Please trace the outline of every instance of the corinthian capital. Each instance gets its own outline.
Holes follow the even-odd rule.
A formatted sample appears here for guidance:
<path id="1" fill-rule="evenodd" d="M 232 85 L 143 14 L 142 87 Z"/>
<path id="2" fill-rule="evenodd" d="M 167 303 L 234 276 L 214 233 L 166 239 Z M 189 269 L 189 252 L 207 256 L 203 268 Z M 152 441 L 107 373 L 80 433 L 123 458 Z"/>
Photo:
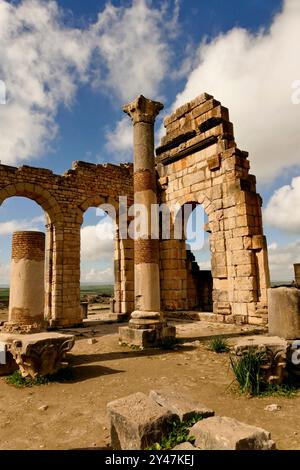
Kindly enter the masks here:
<path id="1" fill-rule="evenodd" d="M 162 103 L 150 100 L 141 95 L 140 94 L 135 100 L 128 104 L 123 107 L 123 111 L 130 116 L 134 124 L 140 122 L 145 122 L 153 124 L 156 117 L 163 108 L 164 107 Z"/>

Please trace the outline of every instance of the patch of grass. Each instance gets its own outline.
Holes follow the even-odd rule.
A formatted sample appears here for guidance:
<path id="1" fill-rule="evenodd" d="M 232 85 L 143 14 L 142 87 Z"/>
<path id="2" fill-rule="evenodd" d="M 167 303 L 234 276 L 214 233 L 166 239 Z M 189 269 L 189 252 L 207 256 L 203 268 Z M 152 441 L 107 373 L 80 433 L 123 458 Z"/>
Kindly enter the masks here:
<path id="1" fill-rule="evenodd" d="M 172 429 L 168 435 L 161 440 L 163 441 L 154 443 L 148 450 L 161 450 L 165 449 L 166 450 L 171 449 L 180 444 L 186 442 L 190 442 L 194 444 L 195 438 L 189 435 L 190 428 L 195 424 L 202 419 L 202 415 L 197 413 L 196 413 L 187 420 L 182 422 L 172 422 Z"/>
<path id="2" fill-rule="evenodd" d="M 265 357 L 264 353 L 258 351 L 253 348 L 249 348 L 249 350 L 239 357 L 230 356 L 230 361 L 232 369 L 239 386 L 242 393 L 247 393 L 251 395 L 258 395 L 261 391 L 261 386 L 262 384 L 260 374 L 260 369 Z"/>
<path id="3" fill-rule="evenodd" d="M 299 384 L 294 381 L 290 378 L 287 378 L 283 383 L 278 385 L 270 384 L 266 384 L 262 379 L 260 370 L 266 359 L 264 352 L 258 351 L 254 348 L 249 348 L 249 350 L 240 357 L 230 357 L 231 366 L 240 389 L 240 392 L 253 396 L 262 397 L 276 397 L 293 398 L 298 394 L 299 388 Z"/>
<path id="4" fill-rule="evenodd" d="M 226 353 L 230 351 L 230 347 L 228 341 L 225 339 L 221 337 L 216 337 L 211 340 L 209 344 L 209 349 L 217 353 Z"/>
<path id="5" fill-rule="evenodd" d="M 20 388 L 31 387 L 36 386 L 47 385 L 52 382 L 66 382 L 74 380 L 74 370 L 70 367 L 66 367 L 68 368 L 62 369 L 55 374 L 42 377 L 31 378 L 29 377 L 23 378 L 19 370 L 16 371 L 11 375 L 6 378 L 6 383 L 14 386 Z"/>
<path id="6" fill-rule="evenodd" d="M 261 391 L 259 395 L 259 397 L 267 397 L 271 396 L 273 397 L 292 398 L 296 397 L 299 391 L 297 387 L 292 385 L 288 383 L 284 383 L 280 385 L 271 385 L 263 386 Z"/>
<path id="7" fill-rule="evenodd" d="M 9 299 L 9 288 L 0 288 L 0 301 L 8 301 Z"/>

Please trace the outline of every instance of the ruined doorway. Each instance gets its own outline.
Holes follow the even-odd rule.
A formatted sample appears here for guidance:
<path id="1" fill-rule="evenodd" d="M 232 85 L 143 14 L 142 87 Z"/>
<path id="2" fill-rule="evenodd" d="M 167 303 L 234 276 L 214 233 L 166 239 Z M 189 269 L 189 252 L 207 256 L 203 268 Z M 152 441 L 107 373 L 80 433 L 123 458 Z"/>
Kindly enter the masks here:
<path id="1" fill-rule="evenodd" d="M 91 320 L 100 318 L 111 311 L 111 302 L 114 296 L 115 288 L 114 263 L 115 237 L 115 220 L 100 208 L 91 207 L 87 209 L 83 216 L 83 223 L 81 227 L 80 283 L 81 293 L 81 306 L 83 318 L 87 318 L 88 313 Z"/>
<path id="2" fill-rule="evenodd" d="M 8 321 L 8 316 L 10 285 L 10 268 L 12 253 L 12 236 L 14 232 L 23 231 L 36 231 L 46 233 L 45 277 L 44 282 L 45 308 L 44 313 L 46 318 L 49 307 L 49 281 L 50 273 L 49 250 L 47 250 L 48 237 L 46 232 L 47 220 L 49 218 L 40 205 L 34 201 L 28 198 L 19 196 L 14 196 L 5 199 L 0 208 L 0 321 Z"/>
<path id="3" fill-rule="evenodd" d="M 186 258 L 187 280 L 187 297 L 188 309 L 204 312 L 213 312 L 213 300 L 212 296 L 213 290 L 213 281 L 211 271 L 211 256 L 209 235 L 208 228 L 208 217 L 202 205 L 194 202 L 192 203 L 187 203 L 182 207 L 185 212 L 185 229 L 184 234 L 185 238 Z"/>

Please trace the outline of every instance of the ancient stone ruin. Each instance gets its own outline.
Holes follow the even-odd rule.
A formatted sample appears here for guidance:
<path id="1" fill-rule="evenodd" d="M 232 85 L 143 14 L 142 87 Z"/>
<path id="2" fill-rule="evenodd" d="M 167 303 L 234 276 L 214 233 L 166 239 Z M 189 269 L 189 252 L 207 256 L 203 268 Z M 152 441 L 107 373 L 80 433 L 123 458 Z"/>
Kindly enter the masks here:
<path id="1" fill-rule="evenodd" d="M 55 333 L 45 333 L 48 327 L 61 328 L 81 325 L 86 314 L 80 304 L 80 231 L 85 210 L 104 204 L 114 207 L 116 225 L 114 263 L 115 282 L 112 309 L 119 319 L 129 320 L 129 325 L 120 328 L 120 342 L 141 347 L 158 346 L 175 339 L 175 327 L 165 323 L 169 311 L 174 316 L 194 310 L 202 311 L 216 322 L 264 325 L 268 324 L 268 291 L 270 284 L 266 238 L 263 233 L 261 206 L 262 200 L 256 189 L 256 179 L 249 171 L 248 153 L 237 148 L 228 110 L 212 96 L 204 93 L 178 109 L 164 120 L 166 134 L 154 153 L 154 121 L 164 105 L 140 96 L 123 108 L 133 122 L 134 150 L 134 162 L 118 165 L 77 162 L 62 176 L 53 174 L 50 170 L 25 166 L 18 168 L 0 165 L 0 203 L 13 196 L 22 196 L 32 199 L 43 208 L 46 219 L 46 237 L 37 232 L 15 232 L 13 239 L 9 321 L 4 325 L 1 340 L 26 373 L 35 374 L 52 368 L 28 359 L 34 347 L 23 335 L 47 335 L 34 337 L 39 345 L 35 349 L 46 351 L 55 371 L 64 363 L 65 352 L 72 347 L 73 339 L 62 335 L 54 340 Z M 202 205 L 208 218 L 205 230 L 209 233 L 212 267 L 211 271 L 201 270 L 187 246 L 184 233 L 176 234 L 178 219 L 173 210 L 174 206 L 183 209 L 188 204 L 194 207 Z M 124 236 L 124 208 L 120 203 L 120 197 L 130 207 L 133 203 L 142 204 L 149 220 L 153 204 L 165 205 L 171 215 L 170 236 L 166 237 L 162 232 L 163 218 L 158 221 L 159 237 L 153 237 L 153 220 L 149 221 L 147 234 L 133 238 Z M 273 325 L 275 335 L 282 328 Z M 61 353 L 51 357 L 50 349 Z M 280 322 L 280 316 L 276 315 L 276 322 Z M 299 311 L 295 314 L 299 323 Z"/>

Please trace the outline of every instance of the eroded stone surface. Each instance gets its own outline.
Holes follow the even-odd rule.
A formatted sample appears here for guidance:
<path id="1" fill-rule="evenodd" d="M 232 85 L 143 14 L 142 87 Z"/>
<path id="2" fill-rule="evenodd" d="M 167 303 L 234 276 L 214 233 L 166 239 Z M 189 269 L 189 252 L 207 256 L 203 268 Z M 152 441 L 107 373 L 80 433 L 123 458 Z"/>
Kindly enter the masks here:
<path id="1" fill-rule="evenodd" d="M 263 429 L 240 422 L 232 418 L 216 416 L 197 422 L 190 430 L 190 436 L 196 437 L 195 444 L 196 446 L 203 450 L 270 450 L 275 449 L 275 444 L 269 432 Z"/>
<path id="2" fill-rule="evenodd" d="M 172 450 L 179 451 L 193 451 L 200 450 L 195 447 L 189 442 L 185 442 L 183 443 L 178 445 L 173 448 Z"/>
<path id="3" fill-rule="evenodd" d="M 159 442 L 162 438 L 171 428 L 171 423 L 179 419 L 177 415 L 156 403 L 145 394 L 139 392 L 137 393 L 108 403 L 107 409 L 111 425 L 111 445 L 114 450 L 137 450 L 146 449 L 156 442 Z"/>
<path id="4" fill-rule="evenodd" d="M 54 375 L 57 371 L 67 366 L 66 353 L 71 350 L 75 342 L 74 336 L 55 333 L 41 333 L 22 335 L 0 333 L 0 341 L 7 345 L 7 351 L 11 354 L 20 370 L 23 377 L 30 377 L 34 378 L 38 376 Z"/>
<path id="5" fill-rule="evenodd" d="M 200 414 L 204 418 L 206 418 L 214 415 L 214 411 L 210 409 L 204 405 L 193 400 L 185 396 L 178 392 L 174 391 L 162 390 L 157 391 L 151 391 L 149 395 L 155 402 L 162 406 L 163 406 L 179 416 L 180 420 L 182 421 L 186 420 L 191 417 L 195 414 Z"/>

